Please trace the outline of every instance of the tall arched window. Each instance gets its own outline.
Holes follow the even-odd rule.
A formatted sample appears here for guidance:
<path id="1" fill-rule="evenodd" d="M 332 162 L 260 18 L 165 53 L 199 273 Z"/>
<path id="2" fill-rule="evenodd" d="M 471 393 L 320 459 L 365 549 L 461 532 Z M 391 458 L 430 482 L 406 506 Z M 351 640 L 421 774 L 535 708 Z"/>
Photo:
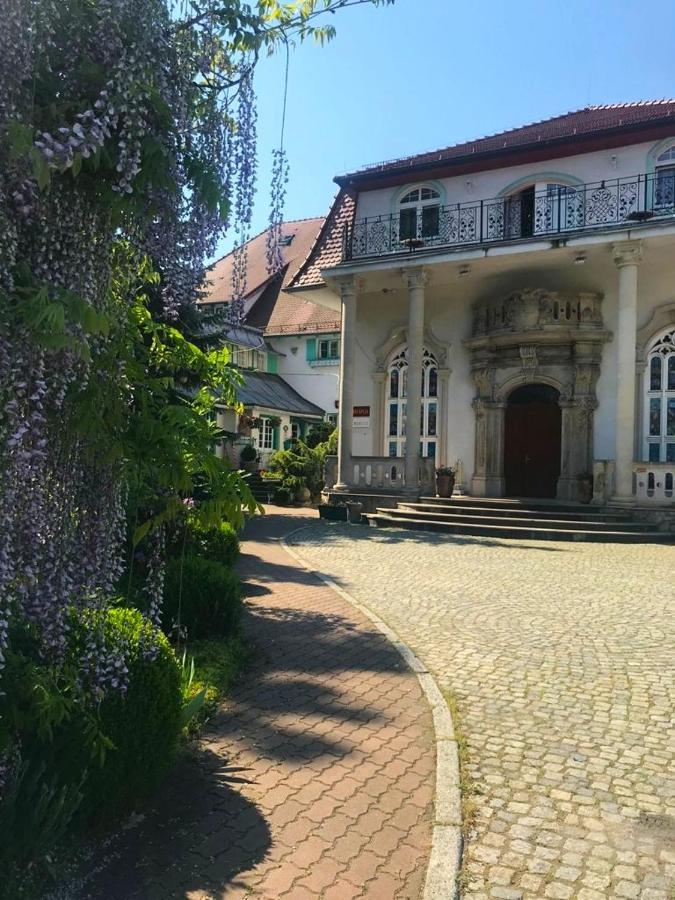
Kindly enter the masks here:
<path id="1" fill-rule="evenodd" d="M 675 328 L 655 341 L 648 354 L 645 381 L 645 405 L 644 450 L 646 460 L 653 462 L 675 462 Z"/>
<path id="2" fill-rule="evenodd" d="M 398 352 L 392 359 L 388 368 L 385 432 L 386 451 L 389 457 L 401 457 L 405 455 L 406 433 L 406 425 L 408 352 L 407 347 Z M 436 359 L 432 353 L 425 349 L 423 354 L 422 405 L 420 428 L 420 452 L 423 457 L 435 457 L 437 444 L 438 410 L 438 367 Z"/>
<path id="3" fill-rule="evenodd" d="M 657 157 L 655 164 L 654 189 L 654 210 L 661 212 L 675 208 L 675 144 Z"/>
<path id="4" fill-rule="evenodd" d="M 404 241 L 422 241 L 426 238 L 436 237 L 439 233 L 440 211 L 440 192 L 432 187 L 417 187 L 406 192 L 399 202 L 399 240 Z"/>

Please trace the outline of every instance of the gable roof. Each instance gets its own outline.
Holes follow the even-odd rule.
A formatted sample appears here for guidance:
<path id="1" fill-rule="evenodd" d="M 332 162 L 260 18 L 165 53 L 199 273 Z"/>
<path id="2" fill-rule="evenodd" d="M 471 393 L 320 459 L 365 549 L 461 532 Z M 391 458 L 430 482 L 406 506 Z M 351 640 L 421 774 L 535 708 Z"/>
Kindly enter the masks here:
<path id="1" fill-rule="evenodd" d="M 602 140 L 618 145 L 656 137 L 659 130 L 675 134 L 675 98 L 602 105 L 592 105 L 554 117 L 441 149 L 375 164 L 334 179 L 340 189 L 315 243 L 287 287 L 292 291 L 313 288 L 323 285 L 321 270 L 337 266 L 342 261 L 342 243 L 346 225 L 353 225 L 358 191 L 391 184 L 403 184 L 418 170 L 435 170 L 435 176 L 462 171 L 476 171 L 516 163 L 514 157 L 530 152 L 532 158 L 545 159 L 559 155 L 563 144 L 568 154 L 587 152 L 595 148 L 591 142 Z"/>
<path id="2" fill-rule="evenodd" d="M 327 332 L 340 330 L 339 314 L 288 293 L 284 290 L 306 259 L 325 222 L 324 217 L 318 217 L 282 223 L 282 236 L 292 238 L 290 244 L 280 247 L 285 264 L 279 271 L 272 273 L 267 272 L 266 246 L 268 229 L 255 236 L 247 244 L 247 311 L 245 323 L 248 327 L 258 329 L 266 334 L 275 334 L 301 332 Z M 229 253 L 213 265 L 209 271 L 204 298 L 199 302 L 205 307 L 231 301 L 233 253 Z"/>
<path id="3" fill-rule="evenodd" d="M 356 194 L 344 187 L 338 193 L 314 245 L 289 284 L 290 289 L 301 289 L 323 284 L 321 270 L 338 264 L 342 257 L 345 228 L 353 223 L 356 207 Z"/>
<path id="4" fill-rule="evenodd" d="M 366 179 L 376 173 L 385 173 L 454 161 L 482 154 L 501 153 L 543 143 L 594 136 L 616 130 L 631 130 L 636 127 L 652 126 L 658 123 L 675 124 L 675 98 L 601 105 L 590 105 L 577 110 L 477 139 L 452 145 L 448 147 L 371 165 L 335 179 L 339 185 Z"/>

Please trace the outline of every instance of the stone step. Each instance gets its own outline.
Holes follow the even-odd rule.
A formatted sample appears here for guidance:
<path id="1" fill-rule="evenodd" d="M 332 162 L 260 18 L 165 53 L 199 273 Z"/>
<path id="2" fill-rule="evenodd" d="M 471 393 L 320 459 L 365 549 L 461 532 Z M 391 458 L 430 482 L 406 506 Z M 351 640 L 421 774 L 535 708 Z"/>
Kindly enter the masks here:
<path id="1" fill-rule="evenodd" d="M 446 507 L 440 508 L 425 504 L 407 504 L 400 504 L 394 509 L 378 508 L 377 513 L 384 513 L 402 518 L 427 519 L 434 521 L 463 522 L 477 524 L 484 522 L 499 525 L 509 524 L 520 525 L 530 525 L 543 528 L 553 528 L 578 529 L 594 531 L 630 531 L 639 532 L 653 530 L 650 523 L 624 520 L 608 521 L 602 518 L 588 519 L 569 514 L 561 513 L 557 518 L 552 514 L 530 514 L 524 510 L 518 512 L 506 513 L 501 511 L 466 509 L 457 510 Z"/>
<path id="2" fill-rule="evenodd" d="M 496 525 L 484 522 L 476 524 L 459 521 L 434 521 L 427 518 L 402 518 L 392 515 L 393 510 L 383 510 L 373 514 L 366 514 L 369 523 L 379 527 L 438 532 L 460 536 L 472 536 L 537 540 L 622 543 L 652 543 L 675 544 L 675 533 L 652 531 L 618 531 L 613 530 L 593 531 L 582 527 L 562 528 L 548 528 L 544 522 L 525 524 L 512 524 L 507 521 Z"/>
<path id="3" fill-rule="evenodd" d="M 631 510 L 617 507 L 599 507 L 548 499 L 526 498 L 484 498 L 468 496 L 454 496 L 450 498 L 444 498 L 433 496 L 423 496 L 415 503 L 437 506 L 451 506 L 455 508 L 488 509 L 496 511 L 502 511 L 506 514 L 517 511 L 526 511 L 535 515 L 570 513 L 581 516 L 592 518 L 596 518 L 600 515 L 610 517 L 617 520 L 631 517 Z"/>
<path id="4" fill-rule="evenodd" d="M 434 513 L 450 514 L 459 516 L 480 517 L 484 516 L 503 519 L 524 518 L 543 522 L 557 520 L 563 520 L 581 523 L 642 524 L 629 518 L 629 511 L 609 512 L 601 508 L 573 508 L 563 507 L 553 510 L 534 509 L 523 506 L 507 507 L 495 507 L 462 502 L 452 502 L 438 503 L 406 501 L 397 503 L 397 508 L 417 511 L 422 515 Z"/>

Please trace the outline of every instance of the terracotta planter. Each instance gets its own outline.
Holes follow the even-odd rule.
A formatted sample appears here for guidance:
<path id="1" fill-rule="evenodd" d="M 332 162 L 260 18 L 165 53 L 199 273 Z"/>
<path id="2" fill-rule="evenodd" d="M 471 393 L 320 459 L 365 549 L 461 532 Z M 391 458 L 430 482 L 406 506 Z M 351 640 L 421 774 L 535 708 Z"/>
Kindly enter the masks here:
<path id="1" fill-rule="evenodd" d="M 450 498 L 453 492 L 455 483 L 455 477 L 452 475 L 436 475 L 436 492 L 438 497 L 443 498 Z"/>
<path id="2" fill-rule="evenodd" d="M 578 482 L 578 499 L 580 503 L 588 504 L 591 502 L 593 495 L 593 480 L 591 476 L 586 478 L 580 478 Z"/>

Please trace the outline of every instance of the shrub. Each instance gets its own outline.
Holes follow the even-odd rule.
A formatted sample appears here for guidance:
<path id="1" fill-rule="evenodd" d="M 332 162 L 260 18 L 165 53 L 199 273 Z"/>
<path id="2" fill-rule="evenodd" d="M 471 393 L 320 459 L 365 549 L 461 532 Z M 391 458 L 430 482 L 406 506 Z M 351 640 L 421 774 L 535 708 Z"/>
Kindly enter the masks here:
<path id="1" fill-rule="evenodd" d="M 124 648 L 129 672 L 126 692 L 108 691 L 99 707 L 100 730 L 114 746 L 105 753 L 102 765 L 94 758 L 82 736 L 87 726 L 87 721 L 74 720 L 66 724 L 66 734 L 55 737 L 57 743 L 65 739 L 64 756 L 71 769 L 69 781 L 81 769 L 88 768 L 82 812 L 89 819 L 107 818 L 131 807 L 154 792 L 167 773 L 174 759 L 181 730 L 181 710 L 180 667 L 167 638 L 135 609 L 113 608 L 104 612 L 103 634 L 106 646 Z M 76 647 L 79 659 L 89 632 L 98 627 L 96 614 L 83 617 L 74 617 L 70 635 L 71 650 Z"/>
<path id="2" fill-rule="evenodd" d="M 323 468 L 322 457 L 318 451 L 310 448 L 300 440 L 292 449 L 279 451 L 270 458 L 270 469 L 282 479 L 282 486 L 288 489 L 293 496 L 298 490 L 307 487 L 312 495 L 319 494 L 323 486 Z"/>
<path id="3" fill-rule="evenodd" d="M 188 525 L 188 545 L 191 553 L 212 561 L 220 563 L 228 568 L 232 568 L 238 559 L 240 548 L 238 535 L 234 527 L 227 522 L 223 522 L 216 526 L 206 527 L 195 522 Z"/>
<path id="4" fill-rule="evenodd" d="M 239 456 L 239 461 L 243 463 L 244 462 L 254 462 L 257 458 L 257 452 L 255 448 L 252 444 L 246 444 L 241 450 Z"/>
<path id="5" fill-rule="evenodd" d="M 167 566 L 164 593 L 163 621 L 165 632 L 170 632 L 178 622 L 180 604 L 180 627 L 187 629 L 189 640 L 208 638 L 217 635 L 227 636 L 236 633 L 241 616 L 241 586 L 238 577 L 229 569 L 218 563 L 188 553 L 182 561 L 178 558 L 171 559 Z"/>
<path id="6" fill-rule="evenodd" d="M 327 441 L 335 428 L 333 424 L 327 421 L 322 421 L 311 426 L 307 434 L 305 442 L 310 449 L 315 449 L 318 445 Z"/>
<path id="7" fill-rule="evenodd" d="M 274 497 L 274 503 L 282 506 L 289 505 L 292 499 L 290 490 L 285 487 L 281 487 L 276 490 Z"/>

